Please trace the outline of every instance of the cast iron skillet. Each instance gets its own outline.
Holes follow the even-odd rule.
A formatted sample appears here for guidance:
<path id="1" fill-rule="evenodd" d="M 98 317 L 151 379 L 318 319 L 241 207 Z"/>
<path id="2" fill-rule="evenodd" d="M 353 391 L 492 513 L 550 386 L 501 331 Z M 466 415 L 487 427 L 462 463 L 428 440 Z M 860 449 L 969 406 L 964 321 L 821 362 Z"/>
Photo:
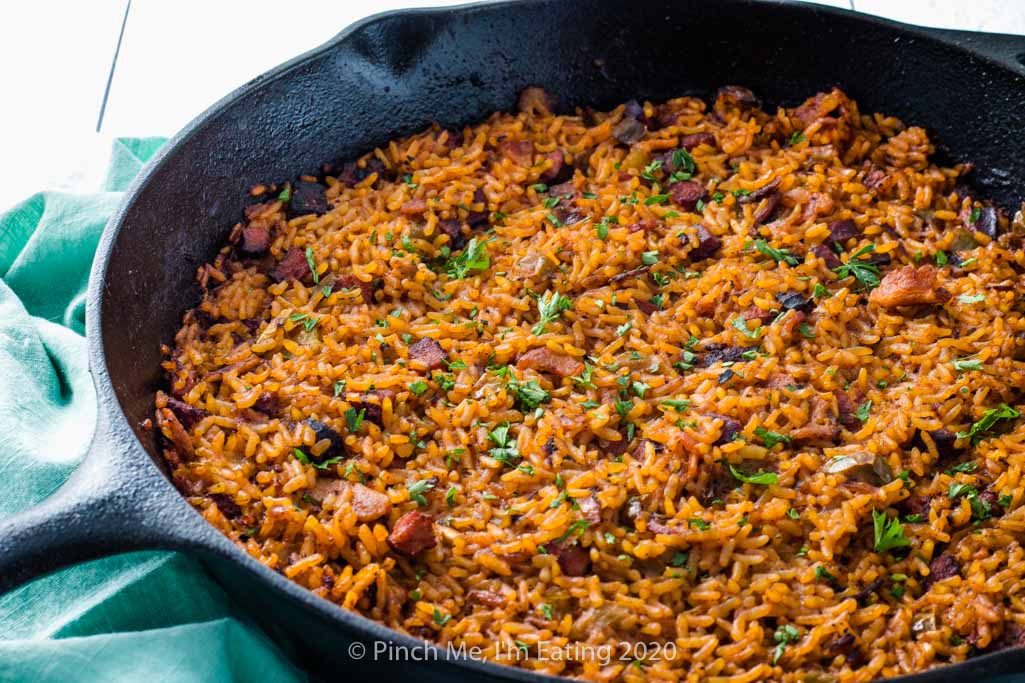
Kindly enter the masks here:
<path id="1" fill-rule="evenodd" d="M 923 29 L 818 6 L 747 0 L 522 0 L 514 2 L 383 14 L 352 25 L 328 43 L 252 81 L 209 109 L 172 140 L 135 182 L 101 238 L 90 280 L 87 319 L 90 361 L 100 407 L 95 439 L 82 465 L 65 486 L 38 507 L 0 523 L 0 592 L 67 564 L 146 547 L 182 550 L 198 556 L 223 587 L 304 667 L 325 674 L 342 671 L 362 678 L 413 672 L 422 681 L 544 680 L 523 670 L 465 661 L 453 664 L 442 650 L 426 649 L 427 662 L 374 661 L 374 643 L 423 644 L 320 599 L 252 559 L 202 519 L 174 490 L 159 459 L 154 433 L 139 426 L 153 411 L 153 395 L 161 382 L 159 345 L 170 341 L 184 310 L 198 301 L 195 268 L 211 259 L 242 212 L 248 187 L 259 182 L 282 181 L 319 168 L 320 162 L 351 158 L 395 136 L 420 130 L 434 120 L 449 125 L 473 122 L 496 110 L 512 108 L 522 87 L 541 83 L 565 105 L 610 106 L 630 98 L 659 100 L 686 93 L 708 96 L 721 84 L 745 84 L 771 104 L 793 104 L 836 83 L 860 103 L 863 111 L 883 111 L 927 128 L 949 158 L 977 162 L 976 184 L 984 195 L 1011 209 L 1025 193 L 1025 38 Z M 926 682 L 1025 670 L 1025 650 L 1008 650 L 902 680 Z M 351 643 L 367 643 L 367 653 L 361 660 L 348 656 Z"/>

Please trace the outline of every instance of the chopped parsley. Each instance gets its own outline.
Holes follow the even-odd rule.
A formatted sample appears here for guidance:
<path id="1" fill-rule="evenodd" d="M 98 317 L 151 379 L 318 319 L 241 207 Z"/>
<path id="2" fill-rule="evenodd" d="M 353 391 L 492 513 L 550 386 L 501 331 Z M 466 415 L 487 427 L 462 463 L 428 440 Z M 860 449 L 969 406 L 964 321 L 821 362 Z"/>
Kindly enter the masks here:
<path id="1" fill-rule="evenodd" d="M 863 247 L 849 257 L 849 261 L 833 269 L 840 279 L 852 276 L 867 289 L 871 289 L 879 285 L 880 281 L 879 274 L 879 268 L 873 263 L 859 258 L 860 256 L 874 251 L 876 246 L 871 244 Z"/>
<path id="2" fill-rule="evenodd" d="M 816 283 L 813 288 L 813 296 L 816 298 L 830 298 L 832 294 L 825 286 L 820 283 Z"/>
<path id="3" fill-rule="evenodd" d="M 877 552 L 885 552 L 895 548 L 910 546 L 911 541 L 904 536 L 903 527 L 897 518 L 889 519 L 885 512 L 873 509 L 874 547 Z"/>
<path id="4" fill-rule="evenodd" d="M 981 359 L 975 358 L 963 358 L 959 359 L 955 359 L 952 363 L 955 370 L 962 371 L 977 371 L 982 369 L 982 363 Z"/>
<path id="5" fill-rule="evenodd" d="M 417 380 L 409 385 L 409 390 L 416 396 L 420 396 L 426 392 L 428 388 L 428 386 L 426 382 L 422 380 Z"/>
<path id="6" fill-rule="evenodd" d="M 742 482 L 747 483 L 761 485 L 773 485 L 778 483 L 778 477 L 776 473 L 772 472 L 761 472 L 751 475 L 746 474 L 736 468 L 733 464 L 729 464 L 729 470 L 733 477 Z"/>
<path id="7" fill-rule="evenodd" d="M 760 329 L 760 324 L 756 326 L 753 330 L 748 328 L 746 319 L 742 316 L 738 316 L 732 321 L 732 326 L 742 333 L 747 337 L 751 339 L 756 339 L 759 337 Z"/>
<path id="8" fill-rule="evenodd" d="M 667 194 L 658 194 L 656 195 L 652 195 L 644 200 L 644 205 L 650 206 L 651 205 L 659 205 L 664 204 L 668 201 L 669 195 Z"/>
<path id="9" fill-rule="evenodd" d="M 691 400 L 681 399 L 666 399 L 661 401 L 661 405 L 666 405 L 680 411 L 686 410 L 691 404 Z"/>
<path id="10" fill-rule="evenodd" d="M 778 627 L 775 632 L 773 638 L 776 645 L 773 649 L 772 660 L 772 664 L 776 665 L 784 653 L 788 644 L 794 643 L 800 640 L 800 632 L 795 626 L 789 624 Z"/>
<path id="11" fill-rule="evenodd" d="M 538 322 L 533 326 L 531 330 L 534 335 L 539 335 L 544 334 L 547 324 L 560 317 L 562 312 L 573 307 L 572 300 L 558 292 L 554 292 L 546 291 L 537 301 L 539 316 Z"/>
<path id="12" fill-rule="evenodd" d="M 489 268 L 490 260 L 486 242 L 479 242 L 476 238 L 472 238 L 460 254 L 449 257 L 445 265 L 445 269 L 448 275 L 455 279 L 464 279 L 473 271 L 483 272 Z"/>
<path id="13" fill-rule="evenodd" d="M 791 441 L 791 437 L 777 432 L 768 430 L 763 427 L 759 427 L 754 430 L 754 434 L 759 437 L 767 448 L 771 448 L 779 443 L 788 443 Z"/>
<path id="14" fill-rule="evenodd" d="M 968 432 L 957 432 L 957 438 L 969 438 L 972 446 L 976 446 L 982 439 L 985 433 L 991 429 L 1000 419 L 1014 419 L 1020 417 L 1021 413 L 1017 410 L 1002 402 L 997 408 L 987 410 L 979 420 L 973 424 Z"/>
<path id="15" fill-rule="evenodd" d="M 278 195 L 277 199 L 281 201 L 286 202 L 290 201 L 291 197 L 291 186 L 286 185 L 282 191 Z"/>
<path id="16" fill-rule="evenodd" d="M 421 480 L 407 486 L 408 495 L 410 500 L 412 500 L 422 507 L 427 506 L 428 502 L 424 494 L 434 489 L 437 484 L 437 480 L 433 478 L 429 479 Z"/>
<path id="17" fill-rule="evenodd" d="M 544 389 L 534 380 L 530 380 L 526 382 L 521 382 L 514 377 L 510 377 L 507 387 L 513 395 L 519 406 L 527 411 L 536 409 L 541 404 L 550 401 L 550 394 Z"/>
<path id="18" fill-rule="evenodd" d="M 314 284 L 319 284 L 319 276 L 317 266 L 315 262 L 313 248 L 308 246 L 305 251 L 305 255 L 306 261 L 312 274 Z"/>
<path id="19" fill-rule="evenodd" d="M 344 415 L 349 432 L 354 433 L 359 431 L 364 420 L 366 412 L 366 408 L 362 408 L 358 411 L 354 408 L 351 407 L 345 410 Z"/>
<path id="20" fill-rule="evenodd" d="M 856 418 L 863 423 L 868 421 L 872 405 L 872 400 L 867 400 L 859 406 L 855 413 Z"/>
<path id="21" fill-rule="evenodd" d="M 436 624 L 440 626 L 445 626 L 452 617 L 451 615 L 442 614 L 436 606 L 433 611 L 433 619 Z"/>
<path id="22" fill-rule="evenodd" d="M 760 238 L 754 240 L 754 245 L 757 251 L 764 255 L 774 259 L 777 262 L 784 262 L 791 266 L 796 266 L 800 263 L 799 259 L 786 249 L 778 249 L 771 246 L 766 240 Z"/>

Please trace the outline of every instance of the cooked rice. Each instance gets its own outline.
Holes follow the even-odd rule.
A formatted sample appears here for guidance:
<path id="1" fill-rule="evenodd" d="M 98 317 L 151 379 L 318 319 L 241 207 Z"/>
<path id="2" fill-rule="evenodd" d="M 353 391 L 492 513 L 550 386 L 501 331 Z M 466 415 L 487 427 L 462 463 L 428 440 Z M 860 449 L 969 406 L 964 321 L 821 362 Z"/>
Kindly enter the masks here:
<path id="1" fill-rule="evenodd" d="M 819 94 L 797 109 L 760 110 L 743 89 L 725 88 L 711 107 L 695 97 L 554 116 L 540 90 L 528 91 L 517 114 L 499 113 L 461 132 L 435 128 L 389 144 L 323 178 L 330 211 L 289 217 L 298 186 L 253 188 L 258 201 L 232 235 L 236 243 L 247 226 L 269 229 L 269 256 L 244 256 L 234 243 L 200 271 L 204 301 L 187 314 L 166 363 L 169 389 L 156 400 L 175 483 L 205 518 L 261 562 L 332 602 L 419 638 L 484 648 L 487 657 L 530 669 L 591 680 L 861 681 L 927 669 L 1025 642 L 1025 483 L 1025 430 L 1014 409 L 1022 404 L 1025 320 L 1019 295 L 1025 264 L 1020 213 L 1011 221 L 960 184 L 969 166 L 937 167 L 927 132 L 881 114 L 865 115 L 840 91 Z M 388 544 L 400 517 L 416 509 L 433 517 L 434 548 L 402 554 Z M 458 278 L 443 220 L 458 220 L 462 239 L 486 243 L 487 264 Z M 679 206 L 666 184 L 685 181 L 687 155 L 659 155 L 699 140 L 690 153 L 707 196 L 691 210 Z M 310 252 L 317 275 L 275 282 L 268 274 L 292 248 Z M 563 646 L 614 644 L 613 661 L 536 657 L 541 642 L 547 653 Z M 435 371 L 410 358 L 410 347 L 423 338 L 437 339 L 448 361 Z M 575 169 L 570 186 L 539 186 L 558 149 Z M 553 305 L 542 328 L 538 299 Z M 976 436 L 952 437 L 985 419 Z M 883 284 L 870 296 L 874 263 Z"/>

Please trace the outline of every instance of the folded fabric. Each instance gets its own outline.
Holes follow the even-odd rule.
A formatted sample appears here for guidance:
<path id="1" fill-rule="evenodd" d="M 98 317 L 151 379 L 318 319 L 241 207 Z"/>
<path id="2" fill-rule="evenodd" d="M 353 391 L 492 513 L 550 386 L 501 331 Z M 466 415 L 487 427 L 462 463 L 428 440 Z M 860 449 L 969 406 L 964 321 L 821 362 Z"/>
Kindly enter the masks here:
<path id="1" fill-rule="evenodd" d="M 45 577 L 0 597 L 0 681 L 106 682 L 258 680 L 262 682 L 306 681 L 258 627 L 254 626 L 193 558 L 171 552 L 139 552 L 87 563 Z M 0 518 L 39 502 L 61 485 L 85 453 L 96 416 L 95 394 L 87 371 L 84 305 L 88 274 L 100 233 L 128 184 L 164 141 L 162 138 L 116 140 L 104 192 L 84 196 L 49 192 L 34 195 L 0 217 Z"/>

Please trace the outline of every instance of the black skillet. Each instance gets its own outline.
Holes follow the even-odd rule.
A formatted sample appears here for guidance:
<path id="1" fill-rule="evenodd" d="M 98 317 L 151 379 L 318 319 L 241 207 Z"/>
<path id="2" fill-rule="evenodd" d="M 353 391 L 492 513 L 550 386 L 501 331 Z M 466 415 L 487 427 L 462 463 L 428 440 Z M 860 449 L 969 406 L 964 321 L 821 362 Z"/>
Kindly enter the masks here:
<path id="1" fill-rule="evenodd" d="M 90 361 L 100 407 L 95 439 L 83 464 L 63 488 L 39 506 L 0 523 L 0 592 L 65 565 L 144 547 L 180 550 L 197 555 L 222 586 L 305 668 L 327 675 L 343 672 L 357 679 L 414 672 L 418 680 L 543 680 L 522 670 L 478 663 L 446 661 L 445 651 L 429 650 L 427 662 L 386 662 L 372 656 L 375 641 L 415 646 L 419 642 L 323 601 L 252 559 L 204 521 L 174 490 L 160 461 L 154 435 L 139 425 L 153 413 L 153 393 L 161 384 L 159 344 L 169 342 L 184 310 L 199 299 L 194 277 L 197 266 L 211 259 L 242 212 L 248 187 L 260 182 L 282 181 L 319 168 L 320 162 L 351 158 L 395 136 L 420 130 L 434 120 L 449 125 L 478 121 L 494 110 L 510 110 L 523 86 L 540 83 L 567 105 L 610 106 L 630 98 L 658 100 L 687 93 L 707 96 L 722 84 L 746 84 L 770 105 L 795 103 L 836 83 L 859 102 L 863 111 L 883 111 L 928 128 L 946 158 L 977 163 L 974 181 L 981 194 L 1012 210 L 1025 194 L 1025 37 L 925 29 L 818 6 L 747 0 L 524 0 L 516 2 L 388 13 L 359 22 L 328 43 L 252 81 L 209 109 L 171 141 L 135 182 L 101 238 L 90 280 L 87 319 Z M 1008 650 L 900 680 L 926 682 L 1025 671 L 1025 649 Z M 359 660 L 348 656 L 351 643 L 366 643 L 368 653 Z"/>

